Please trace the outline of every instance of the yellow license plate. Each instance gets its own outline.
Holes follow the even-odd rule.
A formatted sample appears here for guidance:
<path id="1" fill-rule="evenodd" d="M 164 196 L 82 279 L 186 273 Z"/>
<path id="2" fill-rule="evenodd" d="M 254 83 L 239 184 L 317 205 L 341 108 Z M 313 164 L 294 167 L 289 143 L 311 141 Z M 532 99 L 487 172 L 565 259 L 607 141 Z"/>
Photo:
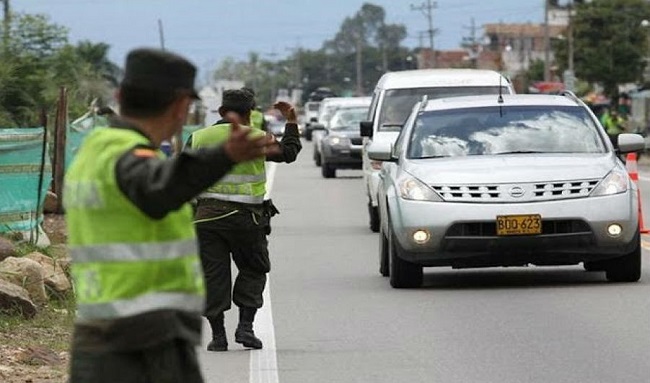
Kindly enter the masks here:
<path id="1" fill-rule="evenodd" d="M 497 216 L 497 236 L 532 235 L 542 234 L 542 219 L 540 215 L 507 215 L 505 216 Z"/>

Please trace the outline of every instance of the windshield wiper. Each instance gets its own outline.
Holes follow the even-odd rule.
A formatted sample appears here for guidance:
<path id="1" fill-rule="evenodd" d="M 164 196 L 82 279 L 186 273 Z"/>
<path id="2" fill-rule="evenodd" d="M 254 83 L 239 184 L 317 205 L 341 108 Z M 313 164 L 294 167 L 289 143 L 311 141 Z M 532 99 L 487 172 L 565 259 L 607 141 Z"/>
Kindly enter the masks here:
<path id="1" fill-rule="evenodd" d="M 445 158 L 449 158 L 452 156 L 442 155 L 432 155 L 430 156 L 425 156 L 414 158 L 417 159 L 428 159 Z"/>
<path id="2" fill-rule="evenodd" d="M 519 154 L 533 154 L 548 153 L 550 152 L 534 151 L 526 151 L 523 150 L 519 151 L 511 151 L 503 152 L 493 153 L 493 155 L 500 155 Z"/>

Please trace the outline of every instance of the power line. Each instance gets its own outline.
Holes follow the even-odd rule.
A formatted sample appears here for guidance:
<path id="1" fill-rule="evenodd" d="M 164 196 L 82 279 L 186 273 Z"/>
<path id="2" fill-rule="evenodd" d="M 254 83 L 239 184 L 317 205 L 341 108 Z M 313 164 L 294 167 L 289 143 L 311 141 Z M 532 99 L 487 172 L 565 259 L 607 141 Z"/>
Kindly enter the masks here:
<path id="1" fill-rule="evenodd" d="M 465 26 L 463 28 L 470 31 L 470 36 L 466 37 L 463 37 L 463 41 L 462 46 L 469 50 L 469 55 L 473 68 L 477 68 L 479 50 L 480 44 L 477 37 L 477 27 L 474 18 L 471 18 L 471 24 L 469 27 Z"/>
<path id="2" fill-rule="evenodd" d="M 437 8 L 437 4 L 435 1 L 427 0 L 426 2 L 418 6 L 411 4 L 411 11 L 420 11 L 427 17 L 429 29 L 428 28 L 429 39 L 429 43 L 432 56 L 432 67 L 435 67 L 435 65 L 434 35 L 436 32 L 433 27 L 433 10 Z"/>

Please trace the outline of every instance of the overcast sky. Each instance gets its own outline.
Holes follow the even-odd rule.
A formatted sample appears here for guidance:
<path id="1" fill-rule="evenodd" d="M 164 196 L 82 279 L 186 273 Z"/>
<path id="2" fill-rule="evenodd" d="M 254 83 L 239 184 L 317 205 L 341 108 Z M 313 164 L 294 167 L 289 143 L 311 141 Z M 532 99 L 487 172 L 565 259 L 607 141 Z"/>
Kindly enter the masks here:
<path id="1" fill-rule="evenodd" d="M 53 21 L 69 28 L 72 41 L 87 39 L 96 42 L 107 42 L 112 46 L 110 57 L 121 66 L 129 49 L 141 46 L 159 46 L 158 19 L 163 21 L 167 48 L 185 55 L 203 70 L 214 67 L 224 57 L 246 58 L 249 51 L 256 51 L 267 57 L 274 53 L 279 57 L 290 54 L 290 49 L 298 46 L 315 49 L 320 47 L 323 41 L 333 36 L 344 18 L 355 13 L 363 5 L 364 0 L 111 0 L 10 0 L 14 12 L 42 13 L 49 15 Z M 468 26 L 474 16 L 477 25 L 495 22 L 540 22 L 543 18 L 543 0 L 438 0 L 434 15 L 434 27 L 440 30 L 435 39 L 436 48 L 451 49 L 458 46 L 463 36 L 469 34 Z M 406 24 L 409 36 L 405 43 L 413 48 L 419 44 L 418 32 L 427 30 L 427 21 L 423 14 L 410 9 L 411 4 L 421 4 L 424 0 L 375 0 L 370 2 L 385 7 L 389 22 Z"/>

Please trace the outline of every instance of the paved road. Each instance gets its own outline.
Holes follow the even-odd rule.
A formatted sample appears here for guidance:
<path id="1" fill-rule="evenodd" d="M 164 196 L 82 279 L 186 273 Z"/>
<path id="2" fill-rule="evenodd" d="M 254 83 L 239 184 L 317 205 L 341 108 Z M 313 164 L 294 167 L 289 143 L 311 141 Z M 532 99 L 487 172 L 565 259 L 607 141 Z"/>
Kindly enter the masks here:
<path id="1" fill-rule="evenodd" d="M 501 383 L 542 382 L 606 382 L 647 383 L 650 379 L 650 261 L 644 268 L 644 279 L 638 284 L 608 284 L 601 273 L 585 273 L 581 267 L 468 270 L 425 269 L 425 287 L 414 290 L 393 290 L 377 271 L 378 237 L 367 230 L 364 198 L 359 171 L 345 171 L 340 178 L 325 181 L 311 161 L 311 145 L 306 145 L 298 164 L 278 166 L 273 197 L 283 212 L 274 223 L 271 247 L 274 270 L 271 276 L 270 291 L 276 350 L 267 349 L 263 352 L 243 351 L 233 343 L 230 352 L 216 354 L 200 351 L 207 382 L 280 382 L 284 383 L 327 382 L 442 382 L 446 383 L 487 382 Z M 267 344 L 272 343 L 271 314 L 267 309 L 259 326 Z M 650 170 L 642 182 L 645 200 L 650 201 Z M 236 318 L 235 311 L 228 313 L 229 337 L 233 334 Z"/>

